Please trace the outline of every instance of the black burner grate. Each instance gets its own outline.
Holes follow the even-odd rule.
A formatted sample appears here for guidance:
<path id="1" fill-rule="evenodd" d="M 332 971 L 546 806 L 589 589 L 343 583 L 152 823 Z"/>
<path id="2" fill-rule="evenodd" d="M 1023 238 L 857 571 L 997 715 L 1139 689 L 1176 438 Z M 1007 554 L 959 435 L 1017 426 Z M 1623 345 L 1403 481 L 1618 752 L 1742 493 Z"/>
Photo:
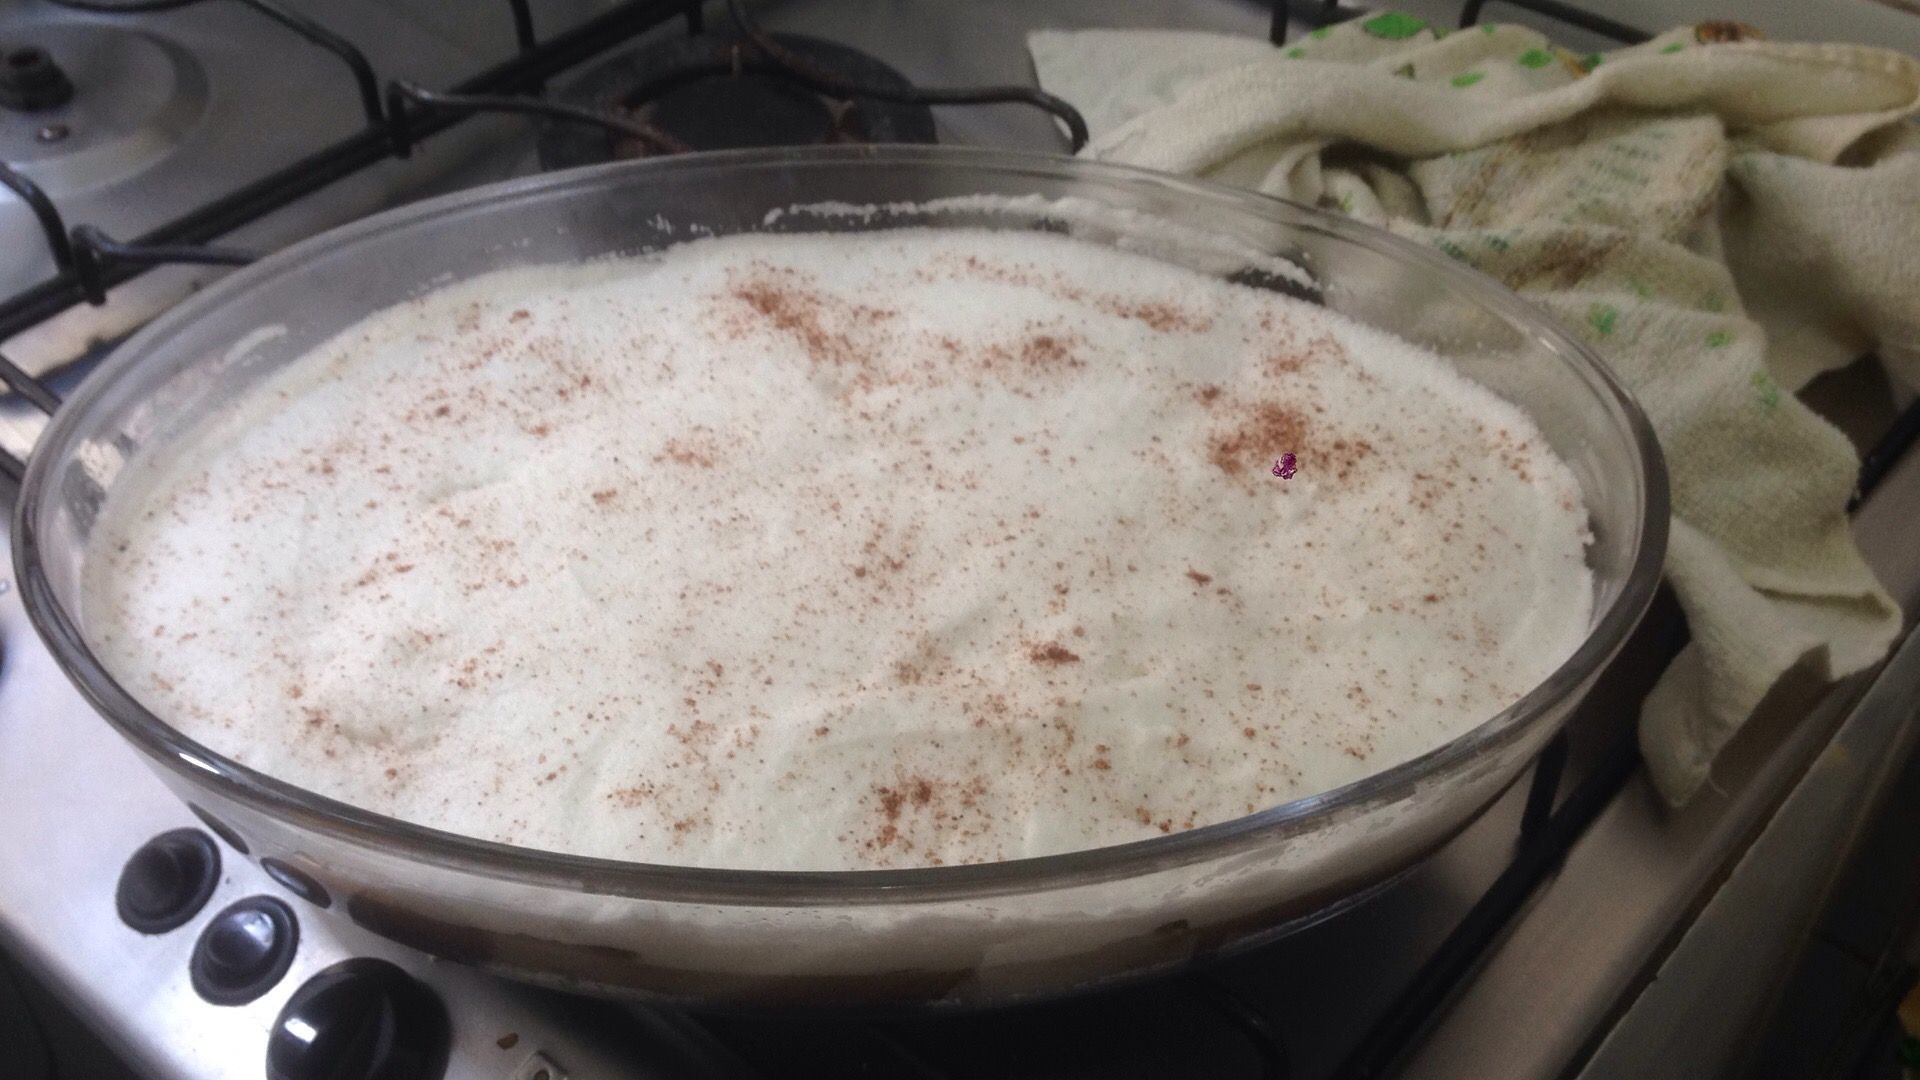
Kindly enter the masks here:
<path id="1" fill-rule="evenodd" d="M 839 98 L 817 92 L 791 79 L 740 33 L 707 33 L 657 40 L 606 59 L 555 88 L 554 98 L 596 112 L 637 118 L 696 150 L 844 142 L 929 143 L 937 141 L 932 110 L 924 104 L 885 101 L 865 95 Z M 655 150 L 612 132 L 558 123 L 541 132 L 539 155 L 545 168 L 563 168 L 647 154 Z M 858 50 L 816 38 L 781 33 L 773 39 L 792 52 L 855 83 L 911 92 L 912 84 L 896 70 Z"/>

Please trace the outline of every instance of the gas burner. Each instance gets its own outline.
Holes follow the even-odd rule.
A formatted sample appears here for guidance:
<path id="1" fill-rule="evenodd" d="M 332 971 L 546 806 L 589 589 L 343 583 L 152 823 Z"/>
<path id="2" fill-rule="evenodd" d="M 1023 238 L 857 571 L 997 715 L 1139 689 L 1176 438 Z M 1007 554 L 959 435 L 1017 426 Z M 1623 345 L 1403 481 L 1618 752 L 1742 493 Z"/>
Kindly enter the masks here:
<path id="1" fill-rule="evenodd" d="M 129 27 L 90 25 L 39 25 L 0 29 L 10 47 L 0 49 L 8 73 L 27 76 L 20 105 L 0 95 L 0 114 L 11 118 L 0 126 L 0 157 L 26 174 L 55 202 L 144 173 L 176 153 L 208 108 L 208 82 L 201 65 L 188 51 L 167 38 Z"/>
<path id="2" fill-rule="evenodd" d="M 844 99 L 817 93 L 765 58 L 753 43 L 738 35 L 709 33 L 688 37 L 667 38 L 615 56 L 587 70 L 554 92 L 555 99 L 571 105 L 631 116 L 699 150 L 834 143 L 936 143 L 933 114 L 925 105 L 891 103 L 860 96 Z M 856 49 L 811 37 L 780 33 L 773 40 L 824 71 L 870 87 L 907 91 L 913 85 L 895 69 Z M 540 160 L 545 168 L 556 169 L 646 155 L 642 143 L 576 124 L 552 124 L 543 132 L 539 144 Z"/>

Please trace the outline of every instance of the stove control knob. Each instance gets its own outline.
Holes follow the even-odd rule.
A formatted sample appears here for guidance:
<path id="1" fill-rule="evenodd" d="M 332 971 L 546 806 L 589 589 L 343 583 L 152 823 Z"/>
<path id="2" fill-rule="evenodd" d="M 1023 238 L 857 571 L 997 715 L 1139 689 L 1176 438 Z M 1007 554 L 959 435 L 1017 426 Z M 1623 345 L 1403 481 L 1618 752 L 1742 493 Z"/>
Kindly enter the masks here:
<path id="1" fill-rule="evenodd" d="M 193 988 L 207 1001 L 221 1005 L 238 1005 L 251 1002 L 273 987 L 286 973 L 297 947 L 298 926 L 290 906 L 275 897 L 258 895 L 238 901 L 216 914 L 201 934 L 188 964 Z"/>
<path id="2" fill-rule="evenodd" d="M 159 834 L 138 849 L 125 865 L 117 886 L 115 900 L 119 918 L 131 928 L 147 934 L 163 933 L 181 926 L 201 910 L 213 892 L 220 873 L 220 854 L 212 839 L 197 829 L 186 828 Z"/>
<path id="3" fill-rule="evenodd" d="M 440 1080 L 446 1068 L 450 1036 L 446 1011 L 433 991 L 390 962 L 365 957 L 346 960 L 324 969 L 295 991 L 277 1018 L 268 1040 L 267 1067 L 268 1080 Z"/>

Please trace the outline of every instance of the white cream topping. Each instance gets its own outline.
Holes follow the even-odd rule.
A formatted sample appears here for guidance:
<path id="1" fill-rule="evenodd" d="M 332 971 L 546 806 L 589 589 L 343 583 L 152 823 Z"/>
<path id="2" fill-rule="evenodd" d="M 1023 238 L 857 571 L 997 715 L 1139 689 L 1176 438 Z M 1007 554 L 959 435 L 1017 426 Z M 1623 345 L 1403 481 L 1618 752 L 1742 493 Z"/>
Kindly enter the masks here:
<path id="1" fill-rule="evenodd" d="M 1308 304 L 1103 247 L 1045 234 L 901 230 L 865 235 L 752 236 L 690 242 L 649 258 L 497 272 L 375 314 L 304 357 L 116 486 L 92 540 L 86 622 L 109 669 L 157 713 L 220 752 L 298 785 L 411 822 L 532 847 L 659 863 L 776 869 L 840 869 L 982 862 L 1101 846 L 1222 821 L 1361 778 L 1439 746 L 1512 704 L 1584 639 L 1592 610 L 1585 512 L 1572 476 L 1524 415 L 1426 351 Z M 1297 457 L 1291 480 L 1271 472 L 1284 453 Z"/>

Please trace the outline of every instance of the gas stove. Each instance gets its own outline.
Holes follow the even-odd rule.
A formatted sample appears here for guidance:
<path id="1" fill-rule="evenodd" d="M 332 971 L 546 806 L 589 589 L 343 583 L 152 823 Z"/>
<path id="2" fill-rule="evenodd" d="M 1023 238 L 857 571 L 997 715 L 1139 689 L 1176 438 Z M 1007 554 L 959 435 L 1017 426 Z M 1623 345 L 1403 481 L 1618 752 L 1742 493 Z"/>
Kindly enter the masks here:
<path id="1" fill-rule="evenodd" d="M 416 1075 L 372 1065 L 444 1057 L 447 1078 L 882 1076 L 887 1077 L 1510 1077 L 1708 1075 L 1727 1068 L 1766 1017 L 1856 836 L 1913 753 L 1920 644 L 1909 638 L 1883 667 L 1832 687 L 1783 686 L 1716 775 L 1717 789 L 1678 814 L 1663 810 L 1636 766 L 1630 733 L 1638 699 L 1685 633 L 1670 601 L 1657 608 L 1560 741 L 1478 822 L 1429 860 L 1354 907 L 1272 944 L 1175 977 L 1073 1000 L 976 1015 L 711 1014 L 593 1001 L 513 984 L 390 943 L 357 927 L 291 868 L 253 862 L 215 823 L 195 818 L 72 689 L 29 628 L 8 570 L 0 575 L 0 948 L 142 1076 L 259 1078 L 272 1050 L 285 1076 Z M 388 205 L 515 175 L 618 157 L 764 143 L 930 141 L 1067 152 L 1070 130 L 1033 100 L 1024 34 L 1045 27 L 1158 26 L 1266 35 L 1349 9 L 1314 0 L 1278 12 L 1257 2 L 814 0 L 755 5 L 755 18 L 782 52 L 770 53 L 728 21 L 724 5 L 495 2 L 451 11 L 428 3 L 96 3 L 89 11 L 28 0 L 0 9 L 0 67 L 34 108 L 0 107 L 0 154 L 22 194 L 0 201 L 0 352 L 59 393 L 119 339 L 233 262 Z M 1816 385 L 1819 406 L 1880 458 L 1856 522 L 1866 557 L 1905 606 L 1920 600 L 1920 556 L 1905 539 L 1920 513 L 1920 454 L 1900 454 L 1915 424 L 1869 364 Z M 1503 9 L 1588 49 L 1632 28 L 1536 0 Z M 0 399 L 0 448 L 23 456 L 43 420 L 19 395 Z M 930 103 L 923 87 L 1012 87 L 985 105 Z M 486 100 L 538 90 L 551 107 L 538 117 L 496 114 Z M 1459 0 L 1396 5 L 1454 20 Z M 1884 35 L 1883 10 L 1850 25 Z M 387 94 L 388 79 L 435 90 Z M 615 119 L 582 125 L 565 108 Z"/>

